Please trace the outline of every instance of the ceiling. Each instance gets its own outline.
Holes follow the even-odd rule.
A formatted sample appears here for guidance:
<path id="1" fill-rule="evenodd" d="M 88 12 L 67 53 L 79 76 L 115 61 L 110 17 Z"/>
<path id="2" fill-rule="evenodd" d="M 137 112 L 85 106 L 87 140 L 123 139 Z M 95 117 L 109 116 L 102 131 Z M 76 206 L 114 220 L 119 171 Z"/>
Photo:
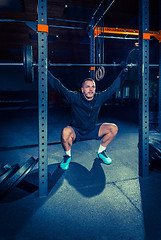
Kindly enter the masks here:
<path id="1" fill-rule="evenodd" d="M 48 0 L 47 5 L 48 5 L 47 12 L 49 29 L 48 44 L 48 54 L 50 62 L 57 63 L 85 63 L 89 62 L 89 49 L 88 26 L 92 16 L 102 0 Z M 37 61 L 37 33 L 25 24 L 25 21 L 37 22 L 37 0 L 0 0 L 0 12 L 1 16 L 0 27 L 1 34 L 0 43 L 0 61 L 3 62 L 7 61 L 22 62 L 23 60 L 22 54 L 24 45 L 33 45 L 34 61 Z M 129 28 L 138 29 L 138 0 L 115 0 L 111 7 L 106 13 L 104 17 L 104 26 L 110 27 Z M 107 61 L 113 61 L 119 56 L 127 55 L 126 50 L 130 50 L 134 45 L 135 41 L 133 40 L 128 42 L 125 40 L 112 39 L 108 38 L 106 44 L 106 51 Z M 158 4 L 159 0 L 149 1 L 150 3 L 150 30 L 159 31 L 159 9 Z M 108 0 L 105 1 L 105 10 L 111 1 Z"/>

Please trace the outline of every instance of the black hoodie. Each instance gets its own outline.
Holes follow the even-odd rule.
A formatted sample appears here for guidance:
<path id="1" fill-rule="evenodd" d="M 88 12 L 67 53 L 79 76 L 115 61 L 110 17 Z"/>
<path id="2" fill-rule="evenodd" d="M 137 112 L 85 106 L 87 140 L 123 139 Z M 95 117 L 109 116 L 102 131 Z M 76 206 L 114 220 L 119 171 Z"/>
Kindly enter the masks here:
<path id="1" fill-rule="evenodd" d="M 68 90 L 59 80 L 52 75 L 50 71 L 48 71 L 48 80 L 54 90 L 58 91 L 61 95 L 63 95 L 68 102 L 71 106 L 72 120 L 70 124 L 70 126 L 72 126 L 78 130 L 82 135 L 87 134 L 94 129 L 96 124 L 97 124 L 98 115 L 101 107 L 103 103 L 113 95 L 117 89 L 119 89 L 122 84 L 125 80 L 127 75 L 127 70 L 125 69 L 121 71 L 121 72 L 118 76 L 114 81 L 110 87 L 103 91 L 98 93 L 96 92 L 94 97 L 93 100 L 87 100 L 81 92 L 76 92 Z"/>

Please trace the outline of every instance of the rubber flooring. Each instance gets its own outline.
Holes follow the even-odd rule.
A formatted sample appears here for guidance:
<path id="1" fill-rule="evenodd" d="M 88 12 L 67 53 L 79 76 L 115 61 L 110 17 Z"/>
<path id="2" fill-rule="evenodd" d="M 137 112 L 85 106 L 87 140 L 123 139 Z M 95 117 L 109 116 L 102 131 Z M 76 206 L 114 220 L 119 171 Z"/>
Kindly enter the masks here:
<path id="1" fill-rule="evenodd" d="M 50 110 L 48 118 L 48 170 L 49 192 L 46 197 L 39 197 L 37 188 L 38 184 L 38 163 L 34 168 L 23 180 L 26 184 L 25 187 L 21 184 L 14 189 L 4 198 L 0 202 L 0 211 L 1 215 L 0 222 L 0 240 L 70 240 L 161 240 L 161 172 L 155 169 L 149 173 L 149 177 L 145 178 L 139 178 L 138 153 L 138 127 L 136 123 L 119 118 L 113 117 L 107 117 L 105 113 L 100 116 L 99 122 L 113 122 L 117 124 L 119 128 L 118 134 L 108 147 L 107 152 L 113 161 L 111 165 L 107 166 L 96 159 L 96 155 L 100 142 L 95 140 L 78 142 L 72 146 L 72 160 L 69 170 L 63 171 L 58 167 L 64 153 L 60 143 L 60 130 L 70 122 L 70 115 L 67 110 L 62 111 L 56 110 L 57 111 Z M 1 111 L 2 115 L 0 122 L 1 138 L 0 153 L 1 165 L 8 164 L 12 165 L 18 163 L 20 166 L 32 156 L 38 158 L 38 119 L 37 110 L 15 110 L 13 111 Z M 31 185 L 36 187 L 32 192 Z M 66 119 L 63 117 L 65 112 Z"/>

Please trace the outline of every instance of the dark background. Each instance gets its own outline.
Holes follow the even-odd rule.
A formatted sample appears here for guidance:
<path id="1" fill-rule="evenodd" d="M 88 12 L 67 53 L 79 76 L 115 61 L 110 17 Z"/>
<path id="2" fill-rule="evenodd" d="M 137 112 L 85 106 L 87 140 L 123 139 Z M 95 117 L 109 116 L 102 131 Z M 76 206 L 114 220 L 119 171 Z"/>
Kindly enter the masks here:
<path id="1" fill-rule="evenodd" d="M 95 0 L 49 0 L 47 3 L 47 8 L 48 24 L 53 26 L 49 28 L 48 45 L 48 58 L 51 63 L 90 63 L 89 37 L 88 34 L 89 29 L 88 26 L 92 16 L 101 1 Z M 37 33 L 25 24 L 26 21 L 31 21 L 36 22 L 38 17 L 37 14 L 37 0 L 2 0 L 0 4 L 0 11 L 1 15 L 0 30 L 1 34 L 0 43 L 0 62 L 23 62 L 23 47 L 26 45 L 32 45 L 33 49 L 34 62 L 38 61 L 37 57 L 38 53 L 37 44 Z M 138 0 L 116 0 L 104 16 L 104 27 L 114 27 L 132 29 L 139 29 Z M 31 85 L 24 83 L 24 76 L 23 67 L 18 67 L 17 69 L 14 67 L 1 67 L 0 70 L 1 74 L 0 79 L 1 80 L 0 91 L 30 91 L 35 90 L 37 85 L 36 83 Z M 132 40 L 109 38 L 105 38 L 105 63 L 119 63 L 126 60 L 128 53 L 135 47 L 135 43 L 138 40 Z M 61 67 L 52 69 L 56 76 L 60 78 L 66 86 L 72 89 L 77 89 L 81 80 L 89 74 L 89 68 L 75 67 Z M 159 0 L 155 0 L 150 2 L 149 10 L 150 18 L 149 16 L 150 31 L 159 31 Z M 101 90 L 110 84 L 121 69 L 106 68 L 106 73 L 105 80 L 100 83 L 98 87 Z M 150 63 L 158 63 L 158 40 L 152 37 L 150 41 Z M 120 36 L 116 35 L 108 34 L 107 37 L 125 37 L 125 35 Z M 155 78 L 158 73 L 156 70 L 152 78 Z M 105 10 L 109 1 L 105 1 Z M 35 82 L 36 78 L 37 74 L 35 74 Z M 69 29 L 72 27 L 76 29 Z M 73 22 L 67 20 L 69 20 L 75 21 Z M 8 19 L 8 21 L 3 20 Z"/>

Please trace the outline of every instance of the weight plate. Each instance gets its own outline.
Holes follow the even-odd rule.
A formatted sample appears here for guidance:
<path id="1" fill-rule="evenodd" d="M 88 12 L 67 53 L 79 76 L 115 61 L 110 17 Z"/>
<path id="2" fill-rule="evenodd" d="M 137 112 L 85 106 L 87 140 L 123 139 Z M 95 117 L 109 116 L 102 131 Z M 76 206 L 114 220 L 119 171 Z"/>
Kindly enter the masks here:
<path id="1" fill-rule="evenodd" d="M 26 47 L 25 45 L 23 51 L 23 55 L 24 71 L 25 81 L 28 83 L 32 83 L 34 80 L 34 74 L 33 61 L 33 57 L 32 46 L 28 45 Z"/>
<path id="2" fill-rule="evenodd" d="M 0 183 L 1 183 L 6 180 L 10 177 L 20 168 L 18 164 L 15 164 L 15 165 L 7 169 L 7 170 L 4 174 L 0 176 Z"/>
<path id="3" fill-rule="evenodd" d="M 5 165 L 4 166 L 0 168 L 0 177 L 2 175 L 7 171 L 9 171 L 7 170 L 11 168 L 11 165 L 7 164 Z"/>
<path id="4" fill-rule="evenodd" d="M 137 48 L 133 48 L 129 53 L 127 57 L 126 62 L 128 64 L 132 63 L 133 64 L 137 64 L 138 63 L 138 59 L 139 49 Z"/>
<path id="5" fill-rule="evenodd" d="M 128 80 L 129 78 L 131 82 L 135 82 L 138 81 L 138 63 L 139 51 L 137 47 L 136 49 L 132 49 L 128 55 L 127 60 L 126 58 L 126 63 L 128 66 L 129 71 L 128 72 Z M 134 64 L 137 66 L 132 66 L 132 64 Z M 131 67 L 129 66 L 130 64 L 131 66 Z"/>
<path id="6" fill-rule="evenodd" d="M 5 181 L 3 181 L 0 185 L 0 195 L 1 199 L 3 197 L 9 192 L 16 187 L 19 182 L 20 184 L 20 182 L 31 170 L 36 164 L 38 161 L 39 160 L 35 160 L 32 156 L 29 160 L 27 160 L 21 168 L 15 172 L 15 174 L 13 175 Z"/>
<path id="7" fill-rule="evenodd" d="M 32 83 L 33 79 L 32 76 L 33 78 L 33 66 L 32 68 L 33 61 L 32 46 L 28 45 L 27 47 L 26 45 L 26 60 L 27 64 L 26 65 L 27 77 L 26 81 L 27 79 L 27 82 Z"/>
<path id="8" fill-rule="evenodd" d="M 23 51 L 23 62 L 24 66 L 23 64 L 24 68 L 24 74 L 25 82 L 27 77 L 26 64 L 26 46 L 24 46 Z"/>

